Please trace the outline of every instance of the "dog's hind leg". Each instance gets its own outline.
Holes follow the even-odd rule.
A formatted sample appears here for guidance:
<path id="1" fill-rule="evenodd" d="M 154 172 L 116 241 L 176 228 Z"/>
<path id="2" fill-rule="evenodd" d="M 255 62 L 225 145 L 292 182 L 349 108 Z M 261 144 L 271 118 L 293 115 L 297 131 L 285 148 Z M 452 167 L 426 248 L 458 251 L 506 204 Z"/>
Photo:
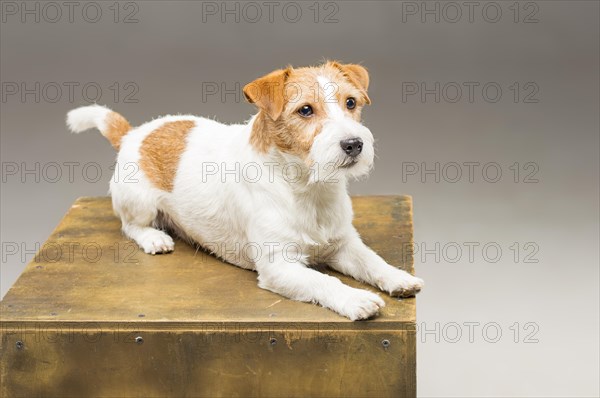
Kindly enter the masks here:
<path id="1" fill-rule="evenodd" d="M 159 213 L 156 206 L 151 200 L 144 200 L 138 197 L 133 201 L 125 201 L 113 192 L 113 207 L 116 213 L 120 216 L 122 223 L 122 229 L 124 234 L 135 241 L 146 253 L 150 254 L 167 253 L 174 250 L 174 240 L 166 233 L 151 226 Z"/>
<path id="2" fill-rule="evenodd" d="M 127 236 L 136 241 L 137 244 L 143 249 L 145 253 L 151 254 L 155 254 L 172 252 L 174 249 L 174 241 L 169 235 L 164 232 L 151 227 L 142 227 L 133 223 L 128 224 L 123 224 L 123 231 Z"/>
<path id="3" fill-rule="evenodd" d="M 159 199 L 156 194 L 152 192 L 150 186 L 139 167 L 138 155 L 140 142 L 127 145 L 123 142 L 133 131 L 129 123 L 120 115 L 103 106 L 93 105 L 75 109 L 67 114 L 67 123 L 72 131 L 78 133 L 91 128 L 97 128 L 119 152 L 119 159 L 111 184 L 111 191 L 113 202 L 113 209 L 121 218 L 123 232 L 137 243 L 146 253 L 153 254 L 173 251 L 174 243 L 171 237 L 164 232 L 151 227 L 157 216 Z M 164 140 L 163 136 L 174 137 L 172 129 L 163 130 L 157 141 L 150 143 L 156 146 L 162 144 Z M 188 131 L 193 122 L 187 121 L 182 124 Z M 153 127 L 146 127 L 146 133 L 151 132 Z M 186 134 L 179 132 L 179 139 Z M 163 170 L 164 166 L 158 166 L 158 170 Z M 165 159 L 157 158 L 159 163 Z M 133 166 L 134 175 L 130 174 Z"/>

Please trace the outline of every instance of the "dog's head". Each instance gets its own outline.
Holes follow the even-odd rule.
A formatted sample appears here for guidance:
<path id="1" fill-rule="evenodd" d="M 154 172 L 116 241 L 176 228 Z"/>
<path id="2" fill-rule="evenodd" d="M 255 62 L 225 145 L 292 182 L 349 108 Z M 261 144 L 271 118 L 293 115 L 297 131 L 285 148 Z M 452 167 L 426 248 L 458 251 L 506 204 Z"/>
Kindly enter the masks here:
<path id="1" fill-rule="evenodd" d="M 368 174 L 372 166 L 374 156 L 373 137 L 369 129 L 361 124 L 361 113 L 363 106 L 371 103 L 367 93 L 369 78 L 367 70 L 359 65 L 330 61 L 318 67 L 292 68 L 277 70 L 246 85 L 243 90 L 247 100 L 260 108 L 254 122 L 250 143 L 260 152 L 268 152 L 274 149 L 286 155 L 297 159 L 317 173 L 316 180 L 322 180 L 333 170 L 351 177 L 358 177 Z"/>

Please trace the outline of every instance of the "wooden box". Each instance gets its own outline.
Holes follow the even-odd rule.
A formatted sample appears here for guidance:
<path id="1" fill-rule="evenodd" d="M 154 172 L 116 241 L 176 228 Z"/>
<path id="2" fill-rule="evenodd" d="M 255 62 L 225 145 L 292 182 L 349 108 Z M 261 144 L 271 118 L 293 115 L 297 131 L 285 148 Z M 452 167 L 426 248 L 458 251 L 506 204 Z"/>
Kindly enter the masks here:
<path id="1" fill-rule="evenodd" d="M 416 302 L 414 298 L 398 300 L 381 293 L 387 304 L 380 316 L 372 320 L 352 322 L 317 305 L 292 301 L 257 287 L 256 274 L 224 263 L 182 242 L 177 242 L 175 252 L 167 255 L 148 256 L 120 233 L 120 222 L 113 214 L 109 198 L 79 198 L 1 303 L 0 395 L 4 397 L 147 397 L 286 396 L 399 397 L 416 395 Z M 412 272 L 412 205 L 410 197 L 402 196 L 353 197 L 356 226 L 365 242 L 391 263 Z M 373 289 L 328 270 L 349 285 Z"/>

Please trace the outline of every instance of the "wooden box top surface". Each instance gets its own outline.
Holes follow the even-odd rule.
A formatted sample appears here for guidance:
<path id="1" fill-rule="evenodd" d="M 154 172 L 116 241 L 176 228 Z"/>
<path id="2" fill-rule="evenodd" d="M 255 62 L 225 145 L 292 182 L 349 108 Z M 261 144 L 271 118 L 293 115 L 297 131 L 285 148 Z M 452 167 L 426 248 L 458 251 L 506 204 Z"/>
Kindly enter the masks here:
<path id="1" fill-rule="evenodd" d="M 110 198 L 83 197 L 76 200 L 65 216 L 0 304 L 0 318 L 5 323 L 47 322 L 60 324 L 66 322 L 141 322 L 171 327 L 181 324 L 192 325 L 223 323 L 263 324 L 268 323 L 298 323 L 380 329 L 393 328 L 416 323 L 416 302 L 414 298 L 396 299 L 381 293 L 387 304 L 378 317 L 367 321 L 353 322 L 317 305 L 293 301 L 257 287 L 256 273 L 223 262 L 181 241 L 176 241 L 175 252 L 165 255 L 149 256 L 121 234 L 119 219 L 113 214 Z M 413 240 L 412 201 L 409 196 L 365 196 L 352 198 L 355 215 L 354 223 L 365 242 L 391 264 L 413 273 L 413 260 L 410 246 Z M 377 291 L 373 288 L 331 271 L 326 270 L 351 286 Z"/>

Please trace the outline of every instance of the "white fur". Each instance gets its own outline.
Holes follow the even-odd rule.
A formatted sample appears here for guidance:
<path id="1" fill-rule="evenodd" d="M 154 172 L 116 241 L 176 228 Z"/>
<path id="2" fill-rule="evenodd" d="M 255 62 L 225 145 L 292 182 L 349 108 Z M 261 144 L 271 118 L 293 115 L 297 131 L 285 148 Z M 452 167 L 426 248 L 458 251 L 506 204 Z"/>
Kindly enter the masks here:
<path id="1" fill-rule="evenodd" d="M 364 244 L 352 224 L 352 206 L 347 190 L 348 178 L 364 176 L 371 170 L 374 155 L 372 134 L 366 127 L 346 116 L 337 104 L 328 104 L 328 120 L 314 142 L 309 155 L 314 163 L 310 168 L 300 159 L 273 149 L 266 155 L 252 149 L 249 143 L 250 134 L 255 118 L 242 125 L 224 125 L 209 119 L 190 116 L 168 116 L 154 120 L 130 131 L 122 140 L 114 176 L 110 185 L 114 209 L 121 219 L 124 233 L 133 239 L 149 254 L 174 250 L 173 240 L 164 232 L 151 227 L 159 211 L 168 215 L 172 223 L 189 238 L 230 263 L 257 271 L 259 286 L 295 300 L 317 303 L 353 320 L 370 318 L 386 304 L 377 294 L 345 285 L 338 279 L 319 272 L 308 266 L 320 262 L 327 262 L 330 267 L 393 294 L 413 294 L 421 289 L 423 281 L 387 263 Z M 147 135 L 167 121 L 196 120 L 196 126 L 188 135 L 187 146 L 180 160 L 172 193 L 155 188 L 141 169 L 137 169 L 140 145 Z M 101 119 L 109 110 L 103 107 L 91 106 L 70 111 L 68 118 L 69 127 L 76 132 L 92 127 L 104 128 Z M 337 168 L 345 156 L 339 141 L 359 136 L 365 143 L 356 165 L 349 168 Z M 301 171 L 297 179 L 293 171 Z"/>
<path id="2" fill-rule="evenodd" d="M 70 111 L 67 115 L 67 124 L 71 131 L 75 133 L 79 133 L 92 128 L 98 128 L 101 132 L 105 132 L 105 120 L 107 116 L 111 111 L 110 109 L 99 105 L 91 105 L 93 106 L 81 107 Z"/>

